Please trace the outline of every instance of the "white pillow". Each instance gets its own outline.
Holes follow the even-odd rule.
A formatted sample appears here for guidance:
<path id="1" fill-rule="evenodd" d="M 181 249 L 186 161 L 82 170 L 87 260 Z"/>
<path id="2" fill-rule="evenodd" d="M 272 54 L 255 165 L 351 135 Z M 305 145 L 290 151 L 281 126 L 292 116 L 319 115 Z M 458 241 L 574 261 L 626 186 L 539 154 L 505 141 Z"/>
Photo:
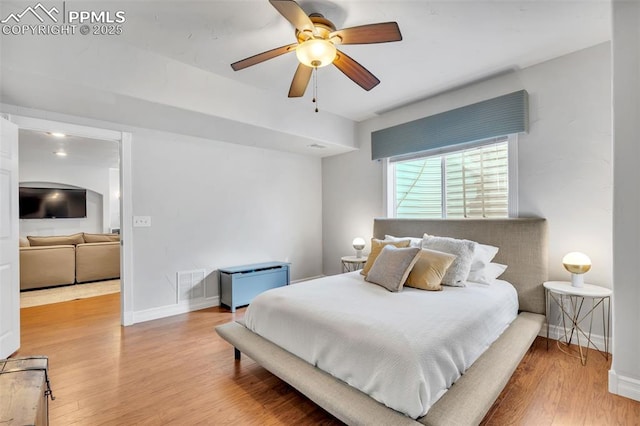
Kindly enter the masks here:
<path id="1" fill-rule="evenodd" d="M 485 268 L 494 258 L 497 254 L 500 248 L 492 246 L 479 243 L 477 243 L 476 249 L 475 249 L 470 271 L 475 272 Z"/>
<path id="2" fill-rule="evenodd" d="M 424 234 L 422 244 L 422 248 L 439 251 L 452 254 L 457 256 L 447 271 L 442 280 L 442 285 L 464 287 L 470 271 L 477 243 L 472 241 L 456 239 L 447 237 L 437 237 Z"/>
<path id="3" fill-rule="evenodd" d="M 410 247 L 414 247 L 421 248 L 422 244 L 422 238 L 408 237 L 396 237 L 389 235 L 385 235 L 385 237 L 384 241 L 391 241 L 393 242 L 409 240 L 410 242 L 409 248 Z"/>
<path id="4" fill-rule="evenodd" d="M 472 282 L 483 284 L 490 285 L 500 276 L 504 273 L 508 266 L 496 263 L 489 263 L 486 267 L 476 271 L 471 271 L 467 280 L 467 281 Z"/>

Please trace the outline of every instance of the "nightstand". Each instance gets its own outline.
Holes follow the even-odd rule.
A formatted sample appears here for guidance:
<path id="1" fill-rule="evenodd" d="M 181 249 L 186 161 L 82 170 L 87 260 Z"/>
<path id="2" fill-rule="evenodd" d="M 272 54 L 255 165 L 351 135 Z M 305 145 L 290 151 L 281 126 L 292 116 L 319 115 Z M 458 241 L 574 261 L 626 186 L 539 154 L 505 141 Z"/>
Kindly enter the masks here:
<path id="1" fill-rule="evenodd" d="M 341 258 L 342 270 L 343 273 L 355 271 L 359 270 L 363 268 L 369 256 L 356 257 L 358 256 L 344 256 Z"/>
<path id="2" fill-rule="evenodd" d="M 609 355 L 609 341 L 611 289 L 594 285 L 586 284 L 582 287 L 573 287 L 570 282 L 562 281 L 550 281 L 544 282 L 547 318 L 547 350 L 549 339 L 549 326 L 550 306 L 552 300 L 559 307 L 562 326 L 564 334 L 558 340 L 558 344 L 568 348 L 572 340 L 575 336 L 582 365 L 586 365 L 588 349 L 592 347 L 597 350 L 607 359 Z M 604 351 L 597 347 L 591 338 L 593 315 L 598 307 L 601 307 L 603 324 L 604 342 Z M 592 304 L 585 304 L 585 299 L 590 299 Z M 582 324 L 588 320 L 588 330 Z"/>

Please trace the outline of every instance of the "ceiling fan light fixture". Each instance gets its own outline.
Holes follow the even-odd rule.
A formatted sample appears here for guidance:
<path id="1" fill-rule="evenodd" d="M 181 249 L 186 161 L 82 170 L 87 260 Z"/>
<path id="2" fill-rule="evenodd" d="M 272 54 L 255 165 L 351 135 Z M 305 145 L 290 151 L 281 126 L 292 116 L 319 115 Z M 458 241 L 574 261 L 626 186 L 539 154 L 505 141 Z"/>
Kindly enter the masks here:
<path id="1" fill-rule="evenodd" d="M 299 61 L 306 66 L 318 68 L 326 66 L 334 62 L 337 52 L 337 50 L 333 43 L 327 40 L 321 39 L 311 39 L 299 44 L 296 49 L 296 55 Z"/>
<path id="2" fill-rule="evenodd" d="M 296 42 L 260 53 L 230 64 L 233 70 L 238 71 L 291 52 L 295 50 L 299 63 L 296 69 L 288 94 L 288 98 L 297 98 L 303 96 L 312 76 L 314 77 L 314 99 L 317 113 L 317 73 L 312 72 L 318 68 L 333 64 L 345 75 L 364 90 L 369 91 L 379 84 L 380 80 L 364 67 L 346 54 L 336 49 L 337 45 L 371 44 L 393 42 L 402 40 L 402 35 L 397 22 L 383 22 L 352 27 L 337 30 L 334 24 L 319 13 L 306 13 L 295 0 L 269 0 L 269 2 L 295 29 Z"/>

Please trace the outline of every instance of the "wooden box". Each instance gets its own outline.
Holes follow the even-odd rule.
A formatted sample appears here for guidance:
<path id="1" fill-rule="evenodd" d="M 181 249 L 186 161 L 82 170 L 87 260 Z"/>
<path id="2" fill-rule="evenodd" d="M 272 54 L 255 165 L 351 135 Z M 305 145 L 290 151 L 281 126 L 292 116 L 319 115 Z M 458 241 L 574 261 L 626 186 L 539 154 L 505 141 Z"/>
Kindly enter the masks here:
<path id="1" fill-rule="evenodd" d="M 20 358 L 0 360 L 0 425 L 12 425 L 19 426 L 27 425 L 48 426 L 48 398 L 50 391 L 48 384 L 48 359 L 44 357 L 30 357 L 28 358 Z"/>

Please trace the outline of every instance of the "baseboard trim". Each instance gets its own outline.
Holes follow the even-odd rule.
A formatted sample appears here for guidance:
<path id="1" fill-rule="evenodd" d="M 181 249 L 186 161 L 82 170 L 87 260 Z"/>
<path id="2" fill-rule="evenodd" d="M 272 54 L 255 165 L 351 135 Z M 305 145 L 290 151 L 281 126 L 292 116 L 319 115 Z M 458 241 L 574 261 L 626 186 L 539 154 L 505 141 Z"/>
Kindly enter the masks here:
<path id="1" fill-rule="evenodd" d="M 619 375 L 613 369 L 609 371 L 609 392 L 615 394 L 635 400 L 640 402 L 640 380 Z"/>
<path id="2" fill-rule="evenodd" d="M 163 306 L 140 311 L 134 311 L 131 316 L 127 315 L 128 321 L 124 325 L 132 325 L 138 323 L 144 322 L 186 313 L 211 307 L 220 305 L 220 299 L 218 295 L 210 298 L 199 299 L 195 301 L 184 301 L 174 305 Z M 305 278 L 290 282 L 293 284 L 318 278 L 324 277 L 324 275 L 319 275 L 317 276 Z"/>
<path id="3" fill-rule="evenodd" d="M 122 319 L 121 317 L 122 325 L 125 326 L 129 326 L 134 324 L 134 312 L 127 311 L 122 313 Z"/>
<path id="4" fill-rule="evenodd" d="M 558 340 L 564 335 L 564 331 L 563 327 L 555 325 L 549 325 L 549 338 L 554 340 Z M 591 337 L 592 342 L 596 345 L 598 349 L 604 352 L 605 344 L 604 345 L 605 340 L 603 335 L 592 334 Z M 547 337 L 546 331 L 547 329 L 546 323 L 541 329 L 538 335 L 542 337 Z M 580 343 L 585 347 L 586 339 L 584 336 L 580 335 Z M 575 333 L 570 343 L 577 345 L 578 341 Z M 608 347 L 610 354 L 611 352 L 611 338 L 609 338 Z M 593 344 L 589 347 L 593 348 Z"/>
<path id="5" fill-rule="evenodd" d="M 133 311 L 133 323 L 139 323 L 186 313 L 203 309 L 215 306 L 219 306 L 219 296 L 209 298 L 205 298 L 191 301 L 184 301 L 177 304 L 153 308 L 141 311 Z"/>
<path id="6" fill-rule="evenodd" d="M 318 275 L 316 276 L 308 277 L 296 280 L 290 282 L 290 284 L 294 284 L 302 282 L 311 280 L 325 277 L 325 275 Z"/>

